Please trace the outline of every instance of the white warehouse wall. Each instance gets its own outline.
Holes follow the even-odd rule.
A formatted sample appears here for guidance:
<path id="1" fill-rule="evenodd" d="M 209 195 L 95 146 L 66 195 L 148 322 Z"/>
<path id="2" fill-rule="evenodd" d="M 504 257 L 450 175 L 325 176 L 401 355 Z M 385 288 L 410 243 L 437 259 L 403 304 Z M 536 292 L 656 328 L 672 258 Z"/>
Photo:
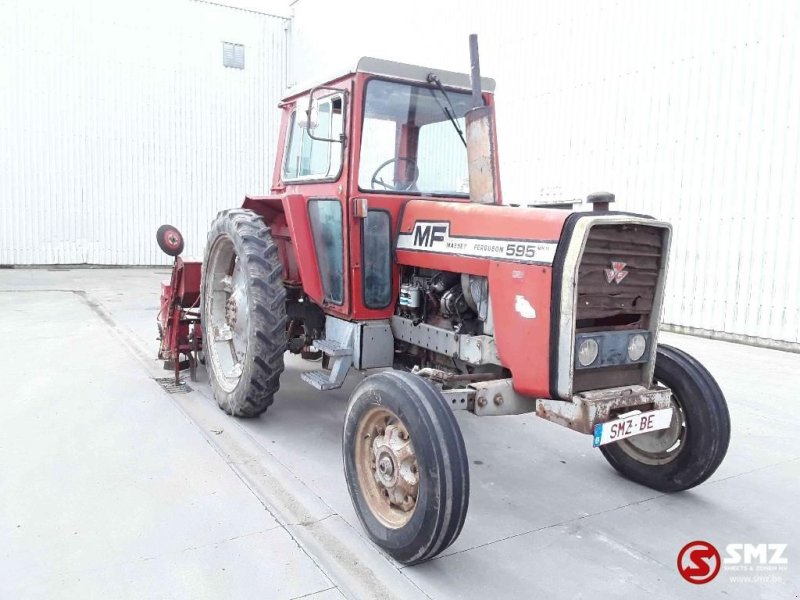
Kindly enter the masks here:
<path id="1" fill-rule="evenodd" d="M 673 223 L 674 231 L 664 322 L 718 336 L 800 349 L 800 193 L 798 153 L 800 146 L 800 4 L 794 0 L 675 0 L 668 2 L 651 0 L 484 2 L 461 0 L 395 2 L 296 0 L 292 25 L 291 80 L 298 81 L 354 64 L 358 56 L 367 55 L 468 72 L 467 34 L 479 33 L 483 73 L 496 78 L 502 182 L 505 202 L 527 204 L 550 200 L 583 198 L 592 191 L 609 190 L 617 195 L 616 209 L 650 213 Z"/>
<path id="2" fill-rule="evenodd" d="M 187 254 L 202 256 L 209 223 L 219 209 L 240 205 L 245 193 L 266 194 L 270 187 L 279 117 L 276 105 L 286 84 L 287 19 L 191 0 L 73 1 L 0 0 L 0 264 L 86 263 L 124 265 L 169 263 L 155 244 L 155 229 L 166 221 L 182 229 L 187 240 Z M 224 68 L 222 41 L 245 45 L 245 69 Z"/>

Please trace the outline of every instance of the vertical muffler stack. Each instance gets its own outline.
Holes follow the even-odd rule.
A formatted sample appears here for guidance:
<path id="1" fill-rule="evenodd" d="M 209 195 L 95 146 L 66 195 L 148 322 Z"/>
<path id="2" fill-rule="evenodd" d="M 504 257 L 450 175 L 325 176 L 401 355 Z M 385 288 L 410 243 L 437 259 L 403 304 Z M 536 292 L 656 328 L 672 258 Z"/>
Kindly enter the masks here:
<path id="1" fill-rule="evenodd" d="M 481 81 L 477 35 L 472 33 L 469 37 L 471 66 L 472 107 L 465 115 L 470 201 L 483 204 L 496 204 L 499 196 L 495 163 L 496 150 L 495 145 L 493 108 L 484 104 Z"/>

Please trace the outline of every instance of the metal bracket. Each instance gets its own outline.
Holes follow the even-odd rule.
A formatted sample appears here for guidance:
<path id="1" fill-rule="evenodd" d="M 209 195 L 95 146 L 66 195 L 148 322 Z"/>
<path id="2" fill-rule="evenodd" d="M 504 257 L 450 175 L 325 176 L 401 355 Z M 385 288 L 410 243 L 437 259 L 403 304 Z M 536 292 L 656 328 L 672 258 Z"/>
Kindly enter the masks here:
<path id="1" fill-rule="evenodd" d="M 571 402 L 562 400 L 542 399 L 536 400 L 536 413 L 540 417 L 579 432 L 589 434 L 593 432 L 595 424 L 606 422 L 612 418 L 614 412 L 623 409 L 640 409 L 647 410 L 669 408 L 671 404 L 671 389 L 659 386 L 649 389 L 643 386 L 636 385 L 595 391 L 582 392 L 574 396 Z"/>
<path id="2" fill-rule="evenodd" d="M 502 365 L 498 357 L 494 338 L 486 335 L 473 335 L 459 334 L 455 332 L 423 323 L 416 324 L 410 319 L 394 315 L 391 319 L 391 329 L 395 338 L 448 356 L 457 358 L 474 365 L 491 364 Z"/>
<path id="3" fill-rule="evenodd" d="M 440 390 L 449 407 L 453 410 L 471 410 L 474 404 L 475 391 L 468 388 L 463 388 L 459 389 Z"/>
<path id="4" fill-rule="evenodd" d="M 475 391 L 474 413 L 478 416 L 514 415 L 532 412 L 536 410 L 536 399 L 518 394 L 513 388 L 512 379 L 500 379 L 483 382 L 473 382 L 469 387 Z"/>

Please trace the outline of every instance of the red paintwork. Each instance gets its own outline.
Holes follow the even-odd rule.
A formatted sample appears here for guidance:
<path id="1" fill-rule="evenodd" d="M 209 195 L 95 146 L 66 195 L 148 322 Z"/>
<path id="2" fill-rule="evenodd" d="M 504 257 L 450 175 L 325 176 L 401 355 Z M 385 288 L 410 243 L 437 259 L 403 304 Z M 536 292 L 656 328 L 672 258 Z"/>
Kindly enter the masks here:
<path id="1" fill-rule="evenodd" d="M 519 393 L 540 397 L 549 397 L 549 352 L 551 289 L 552 268 L 548 266 L 524 264 L 479 258 L 453 256 L 405 250 L 397 250 L 398 263 L 428 268 L 488 276 L 495 327 L 495 341 L 499 356 L 504 365 L 512 371 L 514 387 Z M 569 211 L 554 209 L 539 209 L 416 200 L 407 202 L 400 229 L 404 233 L 410 233 L 418 220 L 450 222 L 450 236 L 484 237 L 557 242 Z M 524 297 L 536 310 L 536 319 L 523 318 L 514 310 L 518 294 Z"/>
<path id="2" fill-rule="evenodd" d="M 357 73 L 338 78 L 324 85 L 346 89 L 345 131 L 347 139 L 341 175 L 334 182 L 283 182 L 281 177 L 287 133 L 292 112 L 298 102 L 306 100 L 306 92 L 286 98 L 280 105 L 282 120 L 270 196 L 247 196 L 243 206 L 260 214 L 270 226 L 278 246 L 286 283 L 302 286 L 309 298 L 323 307 L 327 314 L 350 320 L 386 319 L 395 313 L 395 302 L 381 310 L 366 308 L 362 302 L 361 243 L 361 220 L 352 213 L 352 198 L 367 198 L 369 210 L 382 209 L 390 213 L 394 238 L 400 226 L 404 232 L 410 232 L 416 219 L 450 221 L 450 234 L 525 240 L 558 240 L 568 211 L 475 205 L 460 197 L 431 200 L 386 193 L 360 192 L 356 177 L 359 170 L 364 89 L 371 74 Z M 515 388 L 522 393 L 542 397 L 549 396 L 549 355 L 551 267 L 476 258 L 439 255 L 404 250 L 397 252 L 392 298 L 399 295 L 399 265 L 403 264 L 488 276 L 492 296 L 496 343 L 501 360 L 513 372 Z M 338 198 L 342 208 L 345 245 L 345 299 L 342 305 L 325 304 L 308 214 L 308 202 L 315 198 Z M 536 319 L 522 319 L 513 308 L 518 294 L 527 298 L 536 311 Z M 399 139 L 400 149 L 413 155 L 418 140 L 415 130 L 403 130 Z M 498 204 L 503 201 L 499 184 L 499 166 L 495 152 Z M 493 94 L 484 93 L 486 105 L 494 107 Z M 304 101 L 297 110 L 306 110 Z"/>
<path id="3" fill-rule="evenodd" d="M 296 182 L 284 183 L 281 178 L 287 132 L 292 112 L 298 102 L 307 99 L 306 93 L 286 98 L 281 104 L 282 122 L 270 196 L 248 196 L 242 206 L 260 214 L 271 227 L 279 247 L 279 254 L 284 267 L 285 279 L 288 283 L 301 284 L 308 297 L 324 307 L 326 313 L 350 320 L 361 320 L 387 318 L 394 313 L 394 303 L 385 309 L 378 310 L 365 307 L 362 302 L 361 249 L 361 220 L 353 215 L 351 198 L 367 198 L 369 209 L 385 209 L 391 216 L 394 235 L 402 206 L 411 198 L 395 194 L 368 192 L 359 192 L 357 178 L 361 142 L 362 102 L 366 83 L 372 76 L 363 72 L 344 76 L 325 84 L 330 87 L 338 87 L 348 92 L 345 117 L 347 141 L 341 175 L 335 182 Z M 325 304 L 308 216 L 308 201 L 314 198 L 337 198 L 342 207 L 345 248 L 345 298 L 343 305 Z M 411 131 L 404 131 L 400 141 L 403 148 L 412 153 L 417 138 Z M 393 299 L 399 294 L 399 269 L 395 265 Z M 488 105 L 494 105 L 493 94 L 485 93 L 484 98 Z M 448 201 L 467 203 L 466 198 L 454 197 Z M 305 103 L 301 103 L 300 110 L 305 110 Z"/>
<path id="4" fill-rule="evenodd" d="M 163 282 L 161 288 L 160 308 L 157 318 L 161 335 L 158 359 L 174 362 L 177 380 L 181 353 L 186 355 L 193 350 L 190 336 L 192 328 L 200 346 L 202 333 L 198 317 L 187 314 L 187 309 L 196 308 L 199 304 L 202 262 L 185 261 L 177 256 L 174 263 L 170 283 Z"/>

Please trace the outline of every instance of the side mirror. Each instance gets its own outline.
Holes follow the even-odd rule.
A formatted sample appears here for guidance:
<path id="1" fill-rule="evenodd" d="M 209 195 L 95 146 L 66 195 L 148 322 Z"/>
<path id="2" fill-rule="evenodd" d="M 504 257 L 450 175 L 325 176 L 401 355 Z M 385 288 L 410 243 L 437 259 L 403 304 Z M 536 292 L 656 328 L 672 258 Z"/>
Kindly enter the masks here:
<path id="1" fill-rule="evenodd" d="M 310 90 L 305 111 L 301 108 L 306 100 L 300 99 L 297 104 L 298 109 L 296 115 L 297 123 L 300 128 L 305 129 L 309 138 L 313 140 L 343 144 L 345 139 L 344 128 L 344 118 L 347 94 L 347 90 L 328 86 L 318 86 Z M 321 137 L 314 135 L 313 131 L 318 128 L 320 121 L 320 112 L 324 113 L 323 118 L 323 129 L 328 131 L 321 131 L 320 136 L 330 135 L 332 137 Z M 320 99 L 316 97 L 317 93 L 323 90 L 336 93 L 325 95 Z M 338 115 L 338 124 L 334 120 L 334 115 Z"/>
<path id="2" fill-rule="evenodd" d="M 298 119 L 297 123 L 300 128 L 312 131 L 316 129 L 319 123 L 318 115 L 319 113 L 318 100 L 314 99 L 313 95 L 309 95 L 306 109 L 298 111 L 297 117 Z M 300 102 L 298 105 L 302 105 Z"/>

